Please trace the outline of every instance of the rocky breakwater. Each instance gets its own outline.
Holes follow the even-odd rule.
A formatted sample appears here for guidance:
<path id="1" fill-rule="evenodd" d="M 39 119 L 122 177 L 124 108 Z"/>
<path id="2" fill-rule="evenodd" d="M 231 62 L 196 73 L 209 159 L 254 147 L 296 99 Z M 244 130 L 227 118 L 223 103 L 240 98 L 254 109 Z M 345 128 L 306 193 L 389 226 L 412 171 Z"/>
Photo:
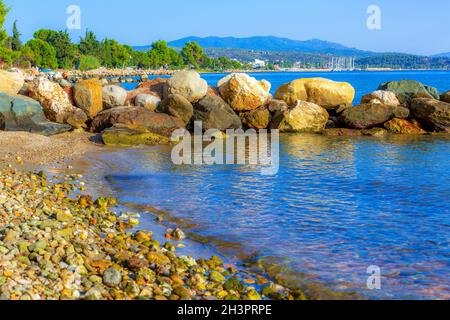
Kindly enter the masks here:
<path id="1" fill-rule="evenodd" d="M 229 300 L 260 300 L 263 296 L 279 299 L 299 299 L 305 296 L 300 292 L 294 292 L 256 276 L 252 279 L 242 277 L 236 268 L 226 265 L 217 257 L 206 259 L 196 259 L 175 253 L 185 237 L 180 229 L 167 231 L 167 242 L 163 244 L 157 241 L 149 231 L 134 231 L 139 221 L 130 213 L 121 212 L 114 198 L 93 198 L 84 195 L 82 176 L 71 176 L 47 178 L 43 172 L 35 173 L 22 172 L 12 168 L 5 168 L 0 175 L 0 300 L 39 300 L 62 299 L 105 300 L 154 299 L 159 300 L 224 299 Z"/>
<path id="2" fill-rule="evenodd" d="M 105 144 L 124 146 L 143 144 L 149 145 L 170 143 L 170 137 L 173 131 L 180 128 L 192 129 L 194 121 L 203 121 L 203 129 L 278 129 L 282 132 L 321 133 L 329 135 L 346 135 L 353 136 L 364 135 L 383 136 L 389 133 L 398 134 L 420 134 L 449 131 L 449 92 L 441 94 L 434 88 L 414 81 L 406 80 L 381 84 L 377 90 L 364 96 L 359 105 L 353 106 L 355 90 L 349 83 L 332 81 L 324 78 L 304 78 L 295 80 L 278 87 L 274 97 L 270 94 L 271 84 L 264 80 L 260 81 L 246 74 L 234 73 L 223 77 L 215 86 L 209 86 L 196 71 L 178 71 L 168 79 L 157 78 L 142 83 L 134 90 L 128 92 L 120 86 L 96 79 L 79 79 L 75 83 L 62 79 L 50 80 L 39 75 L 25 77 L 17 72 L 2 72 L 0 78 L 8 78 L 3 87 L 5 91 L 0 102 L 2 113 L 0 120 L 0 129 L 30 131 L 51 134 L 74 128 L 100 134 Z M 34 102 L 22 95 L 28 95 Z"/>

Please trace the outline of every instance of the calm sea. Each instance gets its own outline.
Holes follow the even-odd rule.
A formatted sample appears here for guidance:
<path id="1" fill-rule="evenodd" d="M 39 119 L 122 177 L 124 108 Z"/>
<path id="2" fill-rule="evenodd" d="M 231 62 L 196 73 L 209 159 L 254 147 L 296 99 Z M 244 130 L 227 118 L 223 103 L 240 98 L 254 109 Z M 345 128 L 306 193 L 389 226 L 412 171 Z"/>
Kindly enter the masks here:
<path id="1" fill-rule="evenodd" d="M 420 299 L 427 298 L 450 299 L 450 136 L 421 137 L 395 136 L 383 139 L 371 138 L 335 138 L 304 134 L 282 135 L 280 150 L 280 172 L 274 176 L 262 176 L 256 166 L 176 166 L 171 163 L 169 147 L 155 147 L 115 151 L 102 155 L 101 162 L 109 164 L 104 177 L 116 196 L 125 202 L 137 205 L 150 205 L 165 211 L 194 238 L 201 241 L 199 252 L 218 252 L 233 261 L 266 261 L 280 266 L 280 271 L 293 282 L 318 281 L 333 290 L 358 293 L 366 297 L 376 299 Z M 296 78 L 319 76 L 351 83 L 357 90 L 357 101 L 365 93 L 373 91 L 383 82 L 404 79 L 414 79 L 435 87 L 442 91 L 450 89 L 450 72 L 430 72 L 273 73 L 253 74 L 256 78 L 269 80 L 275 89 L 281 84 Z M 381 290 L 367 290 L 368 266 L 378 266 L 381 270 Z M 210 84 L 215 84 L 223 75 L 204 75 Z M 143 216 L 143 226 L 152 224 L 153 218 Z"/>

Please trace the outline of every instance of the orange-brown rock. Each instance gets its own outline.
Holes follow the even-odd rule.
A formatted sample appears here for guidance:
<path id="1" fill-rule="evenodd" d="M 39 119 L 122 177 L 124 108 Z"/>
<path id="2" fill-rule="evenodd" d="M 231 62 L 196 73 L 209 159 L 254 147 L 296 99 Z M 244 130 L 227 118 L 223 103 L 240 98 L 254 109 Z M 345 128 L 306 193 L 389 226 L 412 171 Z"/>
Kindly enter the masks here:
<path id="1" fill-rule="evenodd" d="M 404 134 L 417 134 L 417 135 L 426 133 L 426 131 L 421 128 L 418 124 L 415 124 L 405 119 L 401 119 L 395 118 L 383 124 L 385 125 L 383 126 L 388 130 L 393 133 Z"/>
<path id="2" fill-rule="evenodd" d="M 75 85 L 73 89 L 73 96 L 76 106 L 81 109 L 87 114 L 90 119 L 92 119 L 99 113 L 103 110 L 103 95 L 102 86 L 98 78 L 86 80 L 79 80 Z"/>

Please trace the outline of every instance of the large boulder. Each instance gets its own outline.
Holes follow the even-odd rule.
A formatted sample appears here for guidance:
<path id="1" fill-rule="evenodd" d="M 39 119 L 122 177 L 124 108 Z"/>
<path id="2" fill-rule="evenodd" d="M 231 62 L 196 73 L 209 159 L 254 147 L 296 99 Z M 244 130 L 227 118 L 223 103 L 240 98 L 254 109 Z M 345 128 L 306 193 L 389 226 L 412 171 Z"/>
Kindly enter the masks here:
<path id="1" fill-rule="evenodd" d="M 47 120 L 44 114 L 42 106 L 36 101 L 28 97 L 15 95 L 11 95 L 0 93 L 0 113 L 3 117 L 3 126 L 2 130 L 11 131 L 23 131 L 43 134 L 44 135 L 51 135 L 68 131 L 72 128 L 72 127 L 64 124 L 54 123 Z"/>
<path id="2" fill-rule="evenodd" d="M 151 95 L 157 97 L 161 100 L 163 99 L 164 89 L 164 85 L 167 83 L 168 79 L 164 78 L 156 78 L 139 84 L 137 88 L 133 90 L 128 91 L 126 100 L 125 105 L 136 105 L 135 100 L 138 95 L 144 94 Z"/>
<path id="3" fill-rule="evenodd" d="M 119 106 L 124 106 L 127 96 L 127 91 L 123 88 L 119 86 L 115 85 L 108 85 L 103 87 L 102 92 L 103 90 L 103 105 L 104 109 L 108 109 L 113 108 Z"/>
<path id="4" fill-rule="evenodd" d="M 318 133 L 324 130 L 328 121 L 329 117 L 327 110 L 316 104 L 309 102 L 298 100 L 296 106 L 288 110 L 276 112 L 271 124 L 271 128 L 280 130 L 282 132 L 307 132 Z"/>
<path id="5" fill-rule="evenodd" d="M 433 99 L 425 98 L 418 98 L 412 100 L 411 105 L 411 110 L 415 118 L 422 124 L 424 128 L 431 131 L 444 132 L 450 132 L 450 104 L 448 103 Z"/>
<path id="6" fill-rule="evenodd" d="M 233 73 L 220 80 L 218 83 L 218 89 L 222 97 L 231 107 L 234 111 L 248 111 L 256 109 L 266 104 L 271 97 L 270 93 L 271 85 L 270 83 L 264 80 L 258 82 L 255 78 L 243 73 Z"/>
<path id="7" fill-rule="evenodd" d="M 170 143 L 170 139 L 165 136 L 153 133 L 148 129 L 144 127 L 136 127 L 117 124 L 112 127 L 104 130 L 101 134 L 102 139 L 105 145 L 114 146 L 120 146 L 124 147 L 140 145 L 161 145 Z"/>
<path id="8" fill-rule="evenodd" d="M 0 93 L 13 94 L 17 94 L 22 88 L 24 84 L 24 77 L 22 73 L 18 72 L 12 72 L 1 70 L 0 71 Z"/>
<path id="9" fill-rule="evenodd" d="M 161 99 L 159 97 L 149 94 L 138 94 L 135 98 L 134 105 L 137 106 L 145 108 L 151 111 L 155 111 L 161 103 Z"/>
<path id="10" fill-rule="evenodd" d="M 262 107 L 251 111 L 240 113 L 240 117 L 244 126 L 245 126 L 252 129 L 267 129 L 270 124 L 272 119 L 272 115 L 268 108 L 266 107 Z"/>
<path id="11" fill-rule="evenodd" d="M 242 128 L 242 123 L 240 118 L 233 110 L 224 100 L 219 97 L 215 96 L 207 96 L 194 105 L 194 113 L 192 121 L 202 121 L 204 130 L 215 129 L 223 131 L 227 129 L 238 129 Z"/>
<path id="12" fill-rule="evenodd" d="M 84 111 L 90 119 L 93 119 L 97 114 L 103 110 L 103 92 L 101 84 L 98 79 L 94 78 L 95 79 L 81 80 L 77 81 L 73 89 L 73 95 L 76 106 Z"/>
<path id="13" fill-rule="evenodd" d="M 446 91 L 448 92 L 444 92 L 440 97 L 440 100 L 447 103 L 450 103 L 450 91 Z"/>
<path id="14" fill-rule="evenodd" d="M 43 108 L 45 116 L 51 121 L 61 123 L 66 123 L 67 118 L 73 113 L 74 106 L 71 103 L 66 92 L 64 90 L 60 85 L 45 78 L 37 78 L 32 82 L 31 82 L 28 89 L 28 93 L 30 97 L 40 102 Z"/>
<path id="15" fill-rule="evenodd" d="M 166 98 L 172 94 L 178 94 L 186 98 L 189 102 L 194 103 L 198 101 L 204 97 L 207 93 L 208 89 L 208 85 L 206 81 L 200 77 L 200 74 L 194 71 L 179 71 L 174 74 L 167 82 L 164 86 L 164 98 Z"/>
<path id="16" fill-rule="evenodd" d="M 117 124 L 138 127 L 145 127 L 151 132 L 166 136 L 170 135 L 174 130 L 185 127 L 184 123 L 179 119 L 165 114 L 152 112 L 142 107 L 131 107 L 124 106 L 106 110 L 105 110 L 97 115 L 92 122 L 91 127 L 91 132 L 100 132 Z"/>
<path id="17" fill-rule="evenodd" d="M 361 104 L 366 104 L 375 103 L 395 106 L 399 106 L 400 102 L 394 92 L 389 91 L 377 90 L 362 97 L 361 102 Z"/>
<path id="18" fill-rule="evenodd" d="M 348 127 L 354 129 L 367 129 L 379 125 L 381 125 L 395 117 L 396 118 L 407 118 L 410 112 L 407 108 L 400 106 L 393 106 L 380 104 L 376 103 L 377 104 L 364 104 L 359 106 L 347 108 L 340 114 L 339 121 Z"/>
<path id="19" fill-rule="evenodd" d="M 178 94 L 172 94 L 162 101 L 157 110 L 158 112 L 165 113 L 178 118 L 182 120 L 184 124 L 188 124 L 191 119 L 193 115 L 194 111 L 192 104 L 188 100 L 182 96 Z"/>
<path id="20" fill-rule="evenodd" d="M 405 119 L 401 119 L 395 118 L 385 123 L 384 126 L 387 130 L 393 133 L 402 134 L 414 134 L 418 135 L 427 133 L 420 126 Z"/>
<path id="21" fill-rule="evenodd" d="M 423 84 L 419 82 L 411 80 L 403 80 L 401 81 L 395 81 L 384 83 L 379 86 L 378 90 L 390 91 L 396 94 L 397 97 L 401 104 L 405 105 L 409 105 L 412 99 L 417 95 L 424 95 L 429 98 L 439 99 L 439 93 L 437 89 Z"/>
<path id="22" fill-rule="evenodd" d="M 327 109 L 335 109 L 339 107 L 352 105 L 355 95 L 355 90 L 348 82 L 336 82 L 328 79 L 320 78 L 302 78 L 283 85 L 279 88 L 275 94 L 275 99 L 283 100 L 291 106 L 295 106 L 298 100 L 308 101 Z"/>

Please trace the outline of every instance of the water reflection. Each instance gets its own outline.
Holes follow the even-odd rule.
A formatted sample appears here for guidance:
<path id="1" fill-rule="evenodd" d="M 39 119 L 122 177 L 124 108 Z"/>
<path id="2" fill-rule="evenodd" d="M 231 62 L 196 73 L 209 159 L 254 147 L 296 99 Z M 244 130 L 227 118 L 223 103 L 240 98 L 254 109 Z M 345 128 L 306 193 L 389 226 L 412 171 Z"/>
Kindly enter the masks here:
<path id="1" fill-rule="evenodd" d="M 183 220 L 192 233 L 209 240 L 222 252 L 240 258 L 262 259 L 272 257 L 292 271 L 288 281 L 301 283 L 305 280 L 294 274 L 308 273 L 308 279 L 322 281 L 334 289 L 344 291 L 356 291 L 372 298 L 446 298 L 450 293 L 450 278 L 448 272 L 450 266 L 449 221 L 450 172 L 448 146 L 449 139 L 445 136 L 422 136 L 418 137 L 392 136 L 385 138 L 337 138 L 301 134 L 281 136 L 280 171 L 276 176 L 261 176 L 258 166 L 174 166 L 170 160 L 170 148 L 158 147 L 115 152 L 102 156 L 104 161 L 114 163 L 108 175 L 108 181 L 121 200 L 138 204 L 149 204 L 168 211 L 174 217 Z M 384 276 L 382 291 L 368 292 L 365 287 L 367 277 L 366 270 L 369 265 L 380 265 Z"/>

